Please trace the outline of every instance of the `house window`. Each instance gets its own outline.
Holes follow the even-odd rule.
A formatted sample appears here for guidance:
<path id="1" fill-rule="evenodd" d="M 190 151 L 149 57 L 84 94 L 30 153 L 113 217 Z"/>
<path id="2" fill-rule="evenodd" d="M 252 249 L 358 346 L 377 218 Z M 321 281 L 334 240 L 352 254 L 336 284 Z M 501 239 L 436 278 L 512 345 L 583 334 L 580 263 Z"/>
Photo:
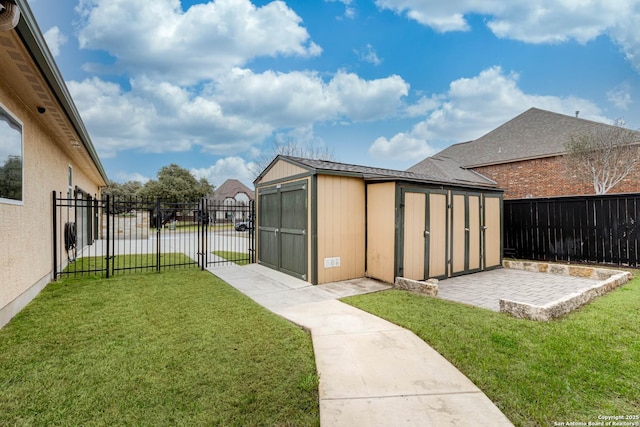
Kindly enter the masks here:
<path id="1" fill-rule="evenodd" d="M 22 204 L 24 183 L 23 174 L 23 149 L 22 124 L 0 104 L 0 203 Z"/>

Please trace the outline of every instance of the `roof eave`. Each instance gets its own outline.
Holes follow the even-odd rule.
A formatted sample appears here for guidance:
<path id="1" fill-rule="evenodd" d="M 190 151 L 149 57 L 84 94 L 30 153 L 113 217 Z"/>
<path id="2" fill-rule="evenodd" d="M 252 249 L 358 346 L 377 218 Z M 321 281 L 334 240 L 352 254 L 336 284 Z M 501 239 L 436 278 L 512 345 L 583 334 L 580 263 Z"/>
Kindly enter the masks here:
<path id="1" fill-rule="evenodd" d="M 108 178 L 78 111 L 68 90 L 63 78 L 47 45 L 43 35 L 38 26 L 35 18 L 26 0 L 16 0 L 15 4 L 19 7 L 21 16 L 16 31 L 25 44 L 34 61 L 50 87 L 78 135 L 105 183 L 108 184 Z"/>

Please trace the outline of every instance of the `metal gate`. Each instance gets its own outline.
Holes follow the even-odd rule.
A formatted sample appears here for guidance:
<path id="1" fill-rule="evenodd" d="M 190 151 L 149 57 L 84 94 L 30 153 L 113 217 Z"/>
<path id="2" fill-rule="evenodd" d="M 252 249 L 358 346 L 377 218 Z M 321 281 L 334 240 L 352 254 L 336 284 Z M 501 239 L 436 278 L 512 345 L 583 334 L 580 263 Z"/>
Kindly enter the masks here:
<path id="1" fill-rule="evenodd" d="M 226 200 L 222 202 L 203 199 L 193 202 L 182 202 L 168 201 L 161 198 L 152 199 L 127 197 L 123 198 L 107 196 L 101 199 L 79 194 L 72 198 L 64 198 L 53 191 L 53 278 L 90 274 L 108 277 L 114 274 L 132 271 L 158 271 L 169 268 L 197 267 L 204 269 L 212 265 L 253 263 L 255 255 L 254 222 L 254 201 L 246 203 Z"/>

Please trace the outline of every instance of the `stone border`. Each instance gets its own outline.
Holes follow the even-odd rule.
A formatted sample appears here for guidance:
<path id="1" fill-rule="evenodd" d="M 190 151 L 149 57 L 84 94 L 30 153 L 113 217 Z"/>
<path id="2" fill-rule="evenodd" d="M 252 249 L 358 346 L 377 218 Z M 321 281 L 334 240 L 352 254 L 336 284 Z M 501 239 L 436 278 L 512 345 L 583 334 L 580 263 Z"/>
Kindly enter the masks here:
<path id="1" fill-rule="evenodd" d="M 438 279 L 429 279 L 426 281 L 419 281 L 405 278 L 401 277 L 396 277 L 394 285 L 395 289 L 404 290 L 416 293 L 427 296 L 436 297 L 438 293 Z"/>
<path id="2" fill-rule="evenodd" d="M 624 271 L 595 267 L 591 267 L 523 261 L 513 261 L 505 260 L 503 264 L 505 268 L 509 268 L 527 271 L 554 274 L 592 279 L 602 281 L 581 292 L 573 293 L 543 306 L 539 306 L 502 299 L 500 299 L 500 312 L 507 313 L 516 318 L 523 318 L 536 321 L 548 321 L 564 315 L 590 302 L 597 297 L 605 294 L 623 285 L 632 278 L 632 274 Z"/>

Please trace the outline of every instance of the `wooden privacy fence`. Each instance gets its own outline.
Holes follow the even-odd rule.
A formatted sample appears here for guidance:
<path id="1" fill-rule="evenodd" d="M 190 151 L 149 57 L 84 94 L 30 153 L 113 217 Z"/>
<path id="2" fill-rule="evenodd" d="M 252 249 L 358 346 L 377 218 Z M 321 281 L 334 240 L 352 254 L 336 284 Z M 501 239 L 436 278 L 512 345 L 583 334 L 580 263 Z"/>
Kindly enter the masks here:
<path id="1" fill-rule="evenodd" d="M 637 266 L 639 261 L 640 233 L 638 226 L 640 219 L 640 194 L 617 194 L 610 195 L 531 199 L 504 200 L 504 247 L 505 255 L 526 259 L 556 261 L 571 261 L 603 263 Z"/>

